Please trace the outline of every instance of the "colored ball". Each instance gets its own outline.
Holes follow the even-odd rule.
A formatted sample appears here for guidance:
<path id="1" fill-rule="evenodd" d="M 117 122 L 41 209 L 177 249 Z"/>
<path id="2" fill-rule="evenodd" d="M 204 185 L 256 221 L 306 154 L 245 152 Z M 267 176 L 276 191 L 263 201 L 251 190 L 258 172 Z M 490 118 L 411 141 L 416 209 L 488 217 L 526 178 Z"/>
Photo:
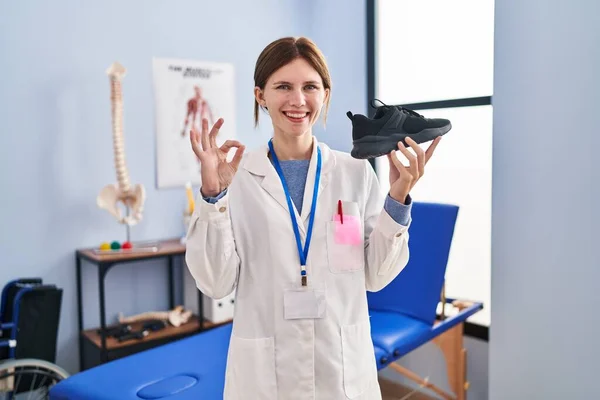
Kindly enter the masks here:
<path id="1" fill-rule="evenodd" d="M 130 249 L 132 248 L 132 244 L 129 242 L 127 241 L 123 243 L 122 246 L 123 249 Z"/>
<path id="2" fill-rule="evenodd" d="M 111 249 L 116 250 L 120 249 L 121 247 L 120 243 L 117 241 L 113 241 L 111 244 Z"/>
<path id="3" fill-rule="evenodd" d="M 100 250 L 110 250 L 111 247 L 109 243 L 105 242 L 102 242 L 100 246 Z"/>

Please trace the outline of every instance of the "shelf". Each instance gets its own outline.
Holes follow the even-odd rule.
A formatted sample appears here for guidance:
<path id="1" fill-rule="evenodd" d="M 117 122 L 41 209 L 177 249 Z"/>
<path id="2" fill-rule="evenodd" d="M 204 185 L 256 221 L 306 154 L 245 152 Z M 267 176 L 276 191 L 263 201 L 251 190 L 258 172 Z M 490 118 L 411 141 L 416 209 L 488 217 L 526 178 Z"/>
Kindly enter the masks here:
<path id="1" fill-rule="evenodd" d="M 141 339 L 132 339 L 121 342 L 112 337 L 106 337 L 106 350 L 110 351 L 122 348 L 144 344 L 148 344 L 154 341 L 159 341 L 163 339 L 175 339 L 191 335 L 200 332 L 200 324 L 197 316 L 193 316 L 187 323 L 177 327 L 169 325 L 162 329 L 157 331 L 152 331 L 145 337 Z M 99 349 L 101 348 L 101 337 L 97 328 L 82 331 L 81 335 Z M 203 329 L 208 329 L 223 325 L 231 322 L 231 320 L 216 324 L 208 321 L 204 321 Z M 136 322 L 138 323 L 127 324 L 132 327 L 132 331 L 139 331 L 145 322 Z M 109 329 L 117 325 L 106 326 Z"/>

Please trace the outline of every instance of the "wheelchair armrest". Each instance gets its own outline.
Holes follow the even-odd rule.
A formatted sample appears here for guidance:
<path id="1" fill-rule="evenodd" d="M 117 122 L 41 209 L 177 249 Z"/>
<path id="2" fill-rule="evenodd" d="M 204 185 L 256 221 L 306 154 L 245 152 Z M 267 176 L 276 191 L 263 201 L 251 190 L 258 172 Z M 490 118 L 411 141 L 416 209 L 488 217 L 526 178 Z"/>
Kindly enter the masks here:
<path id="1" fill-rule="evenodd" d="M 14 328 L 14 322 L 11 322 L 7 323 L 0 323 L 0 330 L 10 329 Z"/>
<path id="2" fill-rule="evenodd" d="M 0 340 L 0 348 L 5 347 L 13 348 L 16 347 L 16 340 L 9 339 L 7 340 Z"/>

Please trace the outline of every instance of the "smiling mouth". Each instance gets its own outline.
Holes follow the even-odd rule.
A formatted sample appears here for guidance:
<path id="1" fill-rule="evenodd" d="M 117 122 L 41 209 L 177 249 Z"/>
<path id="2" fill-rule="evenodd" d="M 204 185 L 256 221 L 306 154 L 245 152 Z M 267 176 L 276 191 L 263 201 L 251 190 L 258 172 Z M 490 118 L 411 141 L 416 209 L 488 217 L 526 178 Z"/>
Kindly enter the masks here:
<path id="1" fill-rule="evenodd" d="M 296 113 L 290 112 L 284 112 L 283 114 L 291 121 L 297 123 L 303 122 L 306 118 L 307 119 L 310 113 L 308 112 L 294 112 Z"/>

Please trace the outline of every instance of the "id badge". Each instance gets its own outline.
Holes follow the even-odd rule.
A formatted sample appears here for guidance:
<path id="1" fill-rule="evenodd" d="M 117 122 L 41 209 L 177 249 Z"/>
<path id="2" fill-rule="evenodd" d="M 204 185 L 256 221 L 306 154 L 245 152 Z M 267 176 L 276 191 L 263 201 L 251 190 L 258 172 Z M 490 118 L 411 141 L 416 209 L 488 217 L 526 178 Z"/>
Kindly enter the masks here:
<path id="1" fill-rule="evenodd" d="M 325 317 L 327 305 L 325 290 L 307 287 L 303 288 L 296 288 L 286 289 L 284 292 L 284 319 L 319 319 Z"/>

